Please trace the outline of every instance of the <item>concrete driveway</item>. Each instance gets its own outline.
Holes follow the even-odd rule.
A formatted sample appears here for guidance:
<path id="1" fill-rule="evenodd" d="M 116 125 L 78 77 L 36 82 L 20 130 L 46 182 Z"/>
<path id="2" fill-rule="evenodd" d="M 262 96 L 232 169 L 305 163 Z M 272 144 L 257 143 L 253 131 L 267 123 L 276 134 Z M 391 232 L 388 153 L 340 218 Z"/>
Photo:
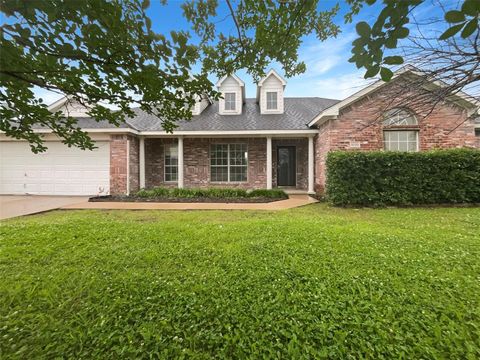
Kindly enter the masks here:
<path id="1" fill-rule="evenodd" d="M 28 195 L 0 195 L 0 220 L 20 216 L 32 214 L 55 209 L 69 205 L 85 202 L 89 198 L 82 196 L 50 196 Z"/>

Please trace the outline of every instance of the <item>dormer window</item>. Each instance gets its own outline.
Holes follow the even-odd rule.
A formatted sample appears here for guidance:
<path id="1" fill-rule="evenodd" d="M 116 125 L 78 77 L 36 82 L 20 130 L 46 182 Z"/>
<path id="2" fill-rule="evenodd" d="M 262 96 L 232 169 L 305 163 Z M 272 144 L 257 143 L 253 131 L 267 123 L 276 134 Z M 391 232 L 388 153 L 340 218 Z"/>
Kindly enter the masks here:
<path id="1" fill-rule="evenodd" d="M 225 93 L 225 102 L 224 100 L 225 107 L 225 111 L 235 111 L 236 109 L 236 93 L 232 92 L 227 92 L 229 93 Z"/>
<path id="2" fill-rule="evenodd" d="M 245 97 L 245 83 L 239 78 L 235 74 L 231 74 L 225 76 L 217 82 L 217 87 L 221 95 L 218 105 L 218 111 L 220 115 L 238 115 L 242 114 L 244 101 Z"/>
<path id="3" fill-rule="evenodd" d="M 272 69 L 266 74 L 264 78 L 260 80 L 257 86 L 257 95 L 256 99 L 259 105 L 261 115 L 262 114 L 280 114 L 284 113 L 284 93 L 286 82 L 279 74 Z"/>
<path id="4" fill-rule="evenodd" d="M 267 110 L 277 110 L 278 107 L 277 92 L 266 92 L 267 102 Z"/>

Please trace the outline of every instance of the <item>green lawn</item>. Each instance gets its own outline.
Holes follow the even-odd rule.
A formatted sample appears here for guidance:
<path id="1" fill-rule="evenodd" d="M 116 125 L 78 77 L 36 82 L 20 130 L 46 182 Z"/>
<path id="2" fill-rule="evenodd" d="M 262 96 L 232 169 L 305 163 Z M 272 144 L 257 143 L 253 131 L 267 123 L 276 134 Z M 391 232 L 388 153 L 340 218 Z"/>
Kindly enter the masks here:
<path id="1" fill-rule="evenodd" d="M 93 359 L 149 357 L 174 358 L 335 358 L 480 359 L 480 208 L 396 209 L 337 209 L 318 204 L 282 212 L 220 211 L 171 212 L 151 211 L 76 211 L 54 212 L 1 222 L 0 230 L 0 358 L 46 358 L 63 357 Z"/>

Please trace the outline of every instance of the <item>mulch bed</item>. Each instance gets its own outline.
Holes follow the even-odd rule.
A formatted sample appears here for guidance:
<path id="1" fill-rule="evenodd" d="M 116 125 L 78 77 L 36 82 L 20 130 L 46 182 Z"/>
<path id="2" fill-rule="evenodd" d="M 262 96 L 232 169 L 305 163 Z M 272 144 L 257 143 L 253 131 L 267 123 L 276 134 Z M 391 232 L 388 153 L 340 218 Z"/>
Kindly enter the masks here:
<path id="1" fill-rule="evenodd" d="M 89 198 L 89 202 L 155 202 L 186 203 L 268 203 L 283 200 L 286 198 L 280 198 L 276 199 L 259 197 L 257 198 L 210 198 L 206 197 L 188 198 L 154 197 L 156 198 L 146 198 L 131 196 L 115 196 L 110 195 L 106 196 L 100 196 Z"/>

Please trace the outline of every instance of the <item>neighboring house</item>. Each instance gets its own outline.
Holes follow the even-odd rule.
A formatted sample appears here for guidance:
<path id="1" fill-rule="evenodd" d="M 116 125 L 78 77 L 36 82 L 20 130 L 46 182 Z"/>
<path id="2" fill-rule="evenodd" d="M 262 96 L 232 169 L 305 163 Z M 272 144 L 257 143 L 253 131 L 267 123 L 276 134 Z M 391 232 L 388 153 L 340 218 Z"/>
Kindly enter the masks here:
<path id="1" fill-rule="evenodd" d="M 411 108 L 397 107 L 403 98 L 399 94 L 416 92 L 403 86 L 403 80 L 416 74 L 413 68 L 402 68 L 389 83 L 377 82 L 342 101 L 315 97 L 307 98 L 284 98 L 286 81 L 272 70 L 259 82 L 255 99 L 245 98 L 245 83 L 235 75 L 227 76 L 218 81 L 217 85 L 224 98 L 217 102 L 212 102 L 206 97 L 199 100 L 193 110 L 194 117 L 191 121 L 180 120 L 173 134 L 164 132 L 160 119 L 135 108 L 136 116 L 117 128 L 107 123 L 98 123 L 85 116 L 86 109 L 63 98 L 50 106 L 51 111 L 65 111 L 78 118 L 79 124 L 96 142 L 98 149 L 91 151 L 68 148 L 45 130 L 48 150 L 45 154 L 33 155 L 26 143 L 0 136 L 0 194 L 45 194 L 68 195 L 123 194 L 157 186 L 203 188 L 207 187 L 274 188 L 280 187 L 291 191 L 308 192 L 323 191 L 325 184 L 325 158 L 329 150 L 382 150 L 419 151 L 437 148 L 466 147 L 480 147 L 480 123 L 477 114 L 479 103 L 468 95 L 459 93 L 436 105 L 433 111 L 425 103 Z M 431 81 L 430 86 L 444 86 Z"/>

